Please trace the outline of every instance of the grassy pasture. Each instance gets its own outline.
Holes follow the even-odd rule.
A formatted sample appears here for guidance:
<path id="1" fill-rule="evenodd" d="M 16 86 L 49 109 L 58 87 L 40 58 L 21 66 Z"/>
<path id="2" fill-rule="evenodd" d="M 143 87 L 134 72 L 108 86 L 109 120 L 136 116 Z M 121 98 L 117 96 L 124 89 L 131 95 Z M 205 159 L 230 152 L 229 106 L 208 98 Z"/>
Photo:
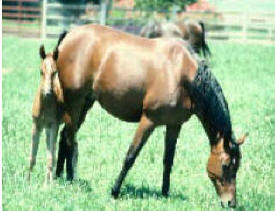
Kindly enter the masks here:
<path id="1" fill-rule="evenodd" d="M 31 107 L 34 94 L 39 82 L 39 41 L 22 39 L 11 37 L 3 37 L 2 58 L 3 62 L 2 75 L 3 102 L 2 131 L 2 172 L 3 176 L 2 203 L 4 210 L 66 210 L 220 210 L 220 202 L 206 174 L 206 164 L 209 152 L 209 146 L 207 138 L 196 116 L 183 126 L 177 148 L 171 180 L 170 197 L 166 198 L 161 197 L 163 143 L 164 135 L 164 128 L 160 127 L 151 136 L 125 181 L 121 190 L 121 197 L 117 200 L 113 200 L 110 194 L 111 188 L 118 174 L 137 125 L 123 122 L 110 116 L 96 104 L 89 114 L 78 135 L 79 147 L 79 181 L 75 181 L 71 184 L 60 178 L 52 187 L 43 187 L 46 164 L 45 135 L 41 138 L 37 161 L 32 177 L 31 184 L 26 183 L 31 132 Z M 243 156 L 242 162 L 238 175 L 237 185 L 238 210 L 271 210 L 272 206 L 271 182 L 272 156 L 275 152 L 273 146 L 275 136 L 274 132 L 275 116 L 274 107 L 275 75 L 275 46 L 250 45 L 238 43 L 210 42 L 210 47 L 213 53 L 211 61 L 214 73 L 221 84 L 230 107 L 232 122 L 237 136 L 249 130 L 250 136 L 242 148 Z M 53 49 L 55 41 L 46 42 L 47 51 Z"/>

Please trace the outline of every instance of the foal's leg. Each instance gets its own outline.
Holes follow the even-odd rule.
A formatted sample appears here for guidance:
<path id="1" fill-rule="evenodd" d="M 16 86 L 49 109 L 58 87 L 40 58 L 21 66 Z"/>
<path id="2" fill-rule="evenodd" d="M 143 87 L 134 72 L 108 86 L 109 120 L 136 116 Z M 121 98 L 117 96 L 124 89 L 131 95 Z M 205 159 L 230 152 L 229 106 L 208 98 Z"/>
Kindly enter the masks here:
<path id="1" fill-rule="evenodd" d="M 138 129 L 136 131 L 134 139 L 128 150 L 122 169 L 112 189 L 112 194 L 114 198 L 117 198 L 120 191 L 120 188 L 122 183 L 126 176 L 128 171 L 132 166 L 133 165 L 135 160 L 143 146 L 146 142 L 150 135 L 153 131 L 155 127 L 153 122 L 144 115 L 141 118 Z"/>
<path id="2" fill-rule="evenodd" d="M 31 146 L 30 161 L 30 165 L 28 178 L 30 181 L 30 178 L 31 172 L 33 168 L 36 163 L 36 159 L 39 143 L 40 136 L 41 130 L 41 129 L 37 124 L 36 122 L 33 122 L 32 129 L 32 137 Z"/>
<path id="3" fill-rule="evenodd" d="M 169 191 L 170 183 L 170 173 L 172 168 L 175 151 L 177 140 L 181 127 L 181 125 L 171 126 L 168 125 L 166 129 L 165 145 L 165 149 L 163 161 L 164 168 L 163 173 L 163 177 L 162 194 L 165 196 L 167 196 Z"/>
<path id="4" fill-rule="evenodd" d="M 56 124 L 52 124 L 51 127 L 46 129 L 46 136 L 47 148 L 47 169 L 46 182 L 50 181 L 51 183 L 54 177 L 56 158 L 56 142 L 58 131 L 58 125 Z"/>

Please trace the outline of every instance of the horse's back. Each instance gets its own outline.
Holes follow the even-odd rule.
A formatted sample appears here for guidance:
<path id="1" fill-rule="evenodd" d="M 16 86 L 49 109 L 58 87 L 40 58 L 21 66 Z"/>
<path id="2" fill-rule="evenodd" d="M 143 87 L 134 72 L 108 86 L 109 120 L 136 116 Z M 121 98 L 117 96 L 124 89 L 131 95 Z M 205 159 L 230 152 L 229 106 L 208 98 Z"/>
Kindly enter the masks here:
<path id="1" fill-rule="evenodd" d="M 101 59 L 110 51 L 110 47 L 123 51 L 123 45 L 129 46 L 124 49 L 130 49 L 131 46 L 139 46 L 144 48 L 149 48 L 152 46 L 152 42 L 146 39 L 137 40 L 134 36 L 110 29 L 109 27 L 105 27 L 94 24 L 77 27 L 66 35 L 64 39 L 59 47 L 59 52 L 58 67 L 61 78 L 62 83 L 65 87 L 69 87 L 75 89 L 82 87 L 86 82 L 89 77 L 89 81 L 93 79 L 97 73 L 102 62 L 105 62 Z M 135 51 L 139 50 L 136 48 L 131 48 Z"/>

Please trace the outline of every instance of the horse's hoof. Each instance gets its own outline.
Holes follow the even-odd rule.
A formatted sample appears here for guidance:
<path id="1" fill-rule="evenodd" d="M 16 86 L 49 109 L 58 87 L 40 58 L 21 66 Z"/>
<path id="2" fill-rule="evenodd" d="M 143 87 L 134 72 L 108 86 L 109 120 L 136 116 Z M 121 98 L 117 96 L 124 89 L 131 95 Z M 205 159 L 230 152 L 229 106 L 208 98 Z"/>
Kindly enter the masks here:
<path id="1" fill-rule="evenodd" d="M 169 192 L 167 191 L 162 191 L 162 195 L 165 197 L 168 197 L 169 196 Z"/>
<path id="2" fill-rule="evenodd" d="M 119 191 L 113 188 L 112 189 L 111 193 L 114 199 L 117 199 L 119 194 Z"/>
<path id="3" fill-rule="evenodd" d="M 67 175 L 66 179 L 68 180 L 66 181 L 73 181 L 74 178 L 73 175 Z"/>
<path id="4" fill-rule="evenodd" d="M 63 172 L 56 172 L 55 178 L 57 178 L 55 179 L 59 178 L 63 177 Z"/>

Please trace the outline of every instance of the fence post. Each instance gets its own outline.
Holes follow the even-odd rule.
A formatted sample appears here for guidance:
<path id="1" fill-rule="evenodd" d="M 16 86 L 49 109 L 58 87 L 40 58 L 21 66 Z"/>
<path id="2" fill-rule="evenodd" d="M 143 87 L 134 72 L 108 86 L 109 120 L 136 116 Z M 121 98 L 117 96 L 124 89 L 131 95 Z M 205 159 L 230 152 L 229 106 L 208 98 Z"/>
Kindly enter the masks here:
<path id="1" fill-rule="evenodd" d="M 177 7 L 175 3 L 173 3 L 172 10 L 172 19 L 174 22 L 176 18 L 177 8 Z"/>
<path id="2" fill-rule="evenodd" d="M 41 30 L 41 39 L 44 43 L 45 42 L 46 36 L 46 23 L 47 19 L 46 15 L 47 11 L 47 0 L 43 0 L 42 7 L 42 15 Z"/>
<path id="3" fill-rule="evenodd" d="M 245 11 L 243 14 L 243 15 L 242 19 L 243 17 L 242 24 L 242 31 L 243 35 L 242 33 L 242 38 L 245 42 L 247 38 L 247 15 Z"/>
<path id="4" fill-rule="evenodd" d="M 100 24 L 102 25 L 106 25 L 106 16 L 107 8 L 107 4 L 106 0 L 102 0 L 100 6 L 101 7 L 100 14 Z"/>

